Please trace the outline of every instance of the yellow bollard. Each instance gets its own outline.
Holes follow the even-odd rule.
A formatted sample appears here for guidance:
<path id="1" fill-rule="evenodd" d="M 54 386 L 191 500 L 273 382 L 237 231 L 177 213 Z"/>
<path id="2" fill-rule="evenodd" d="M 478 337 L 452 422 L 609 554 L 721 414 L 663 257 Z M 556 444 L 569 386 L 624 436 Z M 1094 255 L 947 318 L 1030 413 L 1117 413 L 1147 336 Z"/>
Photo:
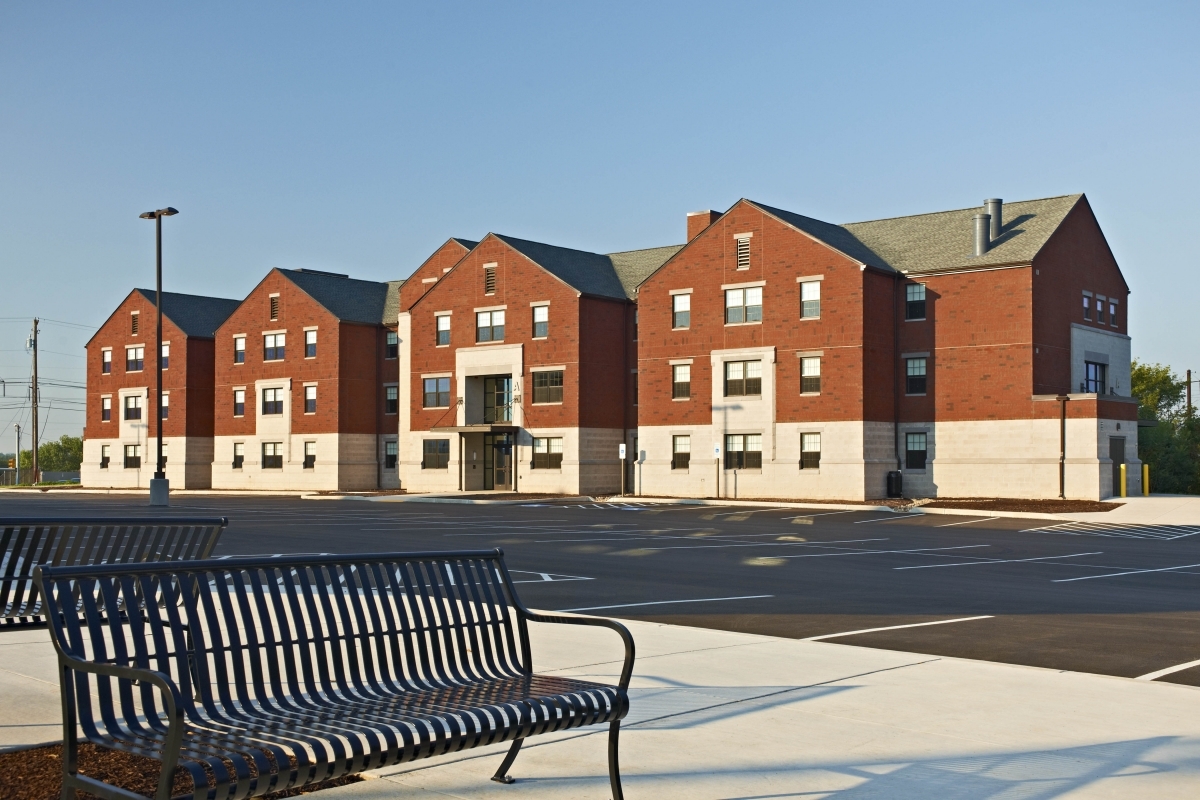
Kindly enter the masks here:
<path id="1" fill-rule="evenodd" d="M 1123 498 L 1127 497 L 1127 465 L 1123 463 L 1120 466 L 1120 496 Z"/>
<path id="2" fill-rule="evenodd" d="M 1149 465 L 1144 463 L 1142 466 L 1142 492 L 1144 496 L 1150 496 L 1150 470 Z"/>

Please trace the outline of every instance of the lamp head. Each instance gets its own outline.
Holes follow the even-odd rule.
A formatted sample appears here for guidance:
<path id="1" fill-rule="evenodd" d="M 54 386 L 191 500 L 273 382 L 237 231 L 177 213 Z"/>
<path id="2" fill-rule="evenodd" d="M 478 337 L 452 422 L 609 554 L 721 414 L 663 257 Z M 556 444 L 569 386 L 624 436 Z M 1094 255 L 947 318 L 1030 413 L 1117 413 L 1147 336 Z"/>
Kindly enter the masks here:
<path id="1" fill-rule="evenodd" d="M 179 213 L 174 207 L 167 207 L 162 209 L 142 213 L 138 218 L 145 219 L 156 219 L 165 216 L 172 216 Z"/>

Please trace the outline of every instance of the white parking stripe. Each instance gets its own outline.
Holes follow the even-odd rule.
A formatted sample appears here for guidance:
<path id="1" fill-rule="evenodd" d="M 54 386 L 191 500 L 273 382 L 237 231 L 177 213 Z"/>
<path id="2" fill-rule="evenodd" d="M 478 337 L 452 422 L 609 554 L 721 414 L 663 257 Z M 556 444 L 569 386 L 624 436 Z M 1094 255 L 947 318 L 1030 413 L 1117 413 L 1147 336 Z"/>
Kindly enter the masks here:
<path id="1" fill-rule="evenodd" d="M 1200 660 L 1195 660 L 1142 675 L 1135 678 L 1137 680 L 1152 681 L 1164 676 L 1195 667 L 1200 666 Z"/>
<path id="2" fill-rule="evenodd" d="M 805 518 L 852 513 L 861 513 L 856 510 L 843 510 L 845 511 L 825 512 L 800 515 L 792 517 L 786 517 L 780 519 L 784 520 L 788 520 Z"/>
<path id="3" fill-rule="evenodd" d="M 1164 568 L 1135 570 L 1098 575 L 1086 576 L 1068 579 L 1057 579 L 1052 582 L 1070 582 L 1102 578 L 1107 578 L 1131 575 L 1152 573 L 1167 572 L 1192 568 L 1200 567 L 1200 564 L 1193 564 Z"/>
<path id="4" fill-rule="evenodd" d="M 981 559 L 976 561 L 899 567 L 894 567 L 895 570 L 903 570 L 933 568 L 1009 563 L 1033 562 L 1103 554 L 1101 551 L 1058 556 L 1053 556 L 1017 559 Z"/>
<path id="5" fill-rule="evenodd" d="M 988 517 L 986 518 L 969 520 L 965 521 L 946 524 L 935 526 L 936 527 L 947 527 L 959 525 L 972 524 L 978 522 L 983 522 L 998 519 L 1000 517 Z"/>
<path id="6" fill-rule="evenodd" d="M 938 625 L 960 622 L 994 618 L 994 615 L 984 615 L 971 617 L 891 626 L 857 630 L 804 638 L 800 641 L 819 641 L 832 638 L 836 638 L 860 634 L 918 627 Z"/>
<path id="7" fill-rule="evenodd" d="M 709 545 L 681 546 L 654 548 L 641 548 L 647 550 L 669 550 L 692 549 L 715 549 L 739 547 L 787 546 L 791 547 L 800 546 L 826 546 L 832 543 L 850 543 L 880 541 L 887 541 L 887 538 L 873 538 L 871 539 L 831 540 L 831 542 L 787 542 L 757 543 L 744 543 L 720 545 Z"/>
<path id="8" fill-rule="evenodd" d="M 564 609 L 558 610 L 565 612 L 576 612 L 622 608 L 672 604 L 744 600 L 770 598 L 774 595 L 759 595 L 755 596 L 747 596 L 692 599 L 635 603 L 578 608 Z"/>
<path id="9" fill-rule="evenodd" d="M 926 548 L 899 550 L 863 550 L 844 548 L 838 548 L 849 551 L 846 552 L 776 556 L 780 558 L 798 558 L 864 555 L 871 554 L 892 554 L 921 553 L 937 551 L 991 547 L 990 543 L 973 545 L 933 548 Z"/>
<path id="10" fill-rule="evenodd" d="M 889 517 L 857 521 L 853 524 L 862 524 L 907 518 L 925 516 L 922 514 L 896 514 Z"/>

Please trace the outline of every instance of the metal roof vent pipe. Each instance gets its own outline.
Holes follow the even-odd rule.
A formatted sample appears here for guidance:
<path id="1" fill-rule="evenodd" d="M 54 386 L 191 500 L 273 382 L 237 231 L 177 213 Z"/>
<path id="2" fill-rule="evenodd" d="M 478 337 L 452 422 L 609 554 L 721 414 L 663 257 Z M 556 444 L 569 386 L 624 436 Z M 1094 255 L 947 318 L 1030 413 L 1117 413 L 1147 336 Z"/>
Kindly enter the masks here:
<path id="1" fill-rule="evenodd" d="M 989 250 L 990 244 L 990 227 L 992 217 L 988 214 L 978 214 L 974 216 L 974 256 L 982 256 Z"/>
<path id="2" fill-rule="evenodd" d="M 1002 213 L 1003 203 L 1002 199 L 995 198 L 985 200 L 984 205 L 984 212 L 991 216 L 990 233 L 990 238 L 993 242 L 1000 237 L 1003 226 L 1002 217 Z"/>

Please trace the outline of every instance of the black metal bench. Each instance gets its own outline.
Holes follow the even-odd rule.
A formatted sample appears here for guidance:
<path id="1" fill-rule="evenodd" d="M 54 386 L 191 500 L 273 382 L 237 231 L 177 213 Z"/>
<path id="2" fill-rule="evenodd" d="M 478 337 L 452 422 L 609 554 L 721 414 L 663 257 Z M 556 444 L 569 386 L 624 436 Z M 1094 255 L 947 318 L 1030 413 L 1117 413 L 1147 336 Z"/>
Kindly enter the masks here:
<path id="1" fill-rule="evenodd" d="M 534 614 L 519 601 L 500 550 L 465 552 L 235 559 L 173 564 L 39 568 L 34 577 L 44 595 L 60 666 L 64 722 L 64 799 L 82 790 L 107 799 L 138 797 L 77 773 L 77 726 L 96 745 L 155 758 L 163 764 L 155 800 L 169 799 L 176 766 L 183 766 L 193 778 L 193 799 L 230 800 L 257 796 L 336 777 L 499 742 L 512 743 L 493 780 L 512 783 L 507 773 L 526 737 L 593 724 L 609 723 L 609 777 L 614 800 L 622 800 L 618 761 L 619 720 L 626 716 L 635 645 L 626 627 L 607 619 Z M 625 643 L 624 663 L 618 686 L 533 674 L 528 621 L 603 626 L 617 631 Z"/>
<path id="2" fill-rule="evenodd" d="M 211 554 L 228 522 L 226 518 L 0 518 L 0 627 L 44 625 L 41 600 L 32 577 L 36 566 L 78 566 L 106 563 L 134 563 L 207 559 Z"/>

